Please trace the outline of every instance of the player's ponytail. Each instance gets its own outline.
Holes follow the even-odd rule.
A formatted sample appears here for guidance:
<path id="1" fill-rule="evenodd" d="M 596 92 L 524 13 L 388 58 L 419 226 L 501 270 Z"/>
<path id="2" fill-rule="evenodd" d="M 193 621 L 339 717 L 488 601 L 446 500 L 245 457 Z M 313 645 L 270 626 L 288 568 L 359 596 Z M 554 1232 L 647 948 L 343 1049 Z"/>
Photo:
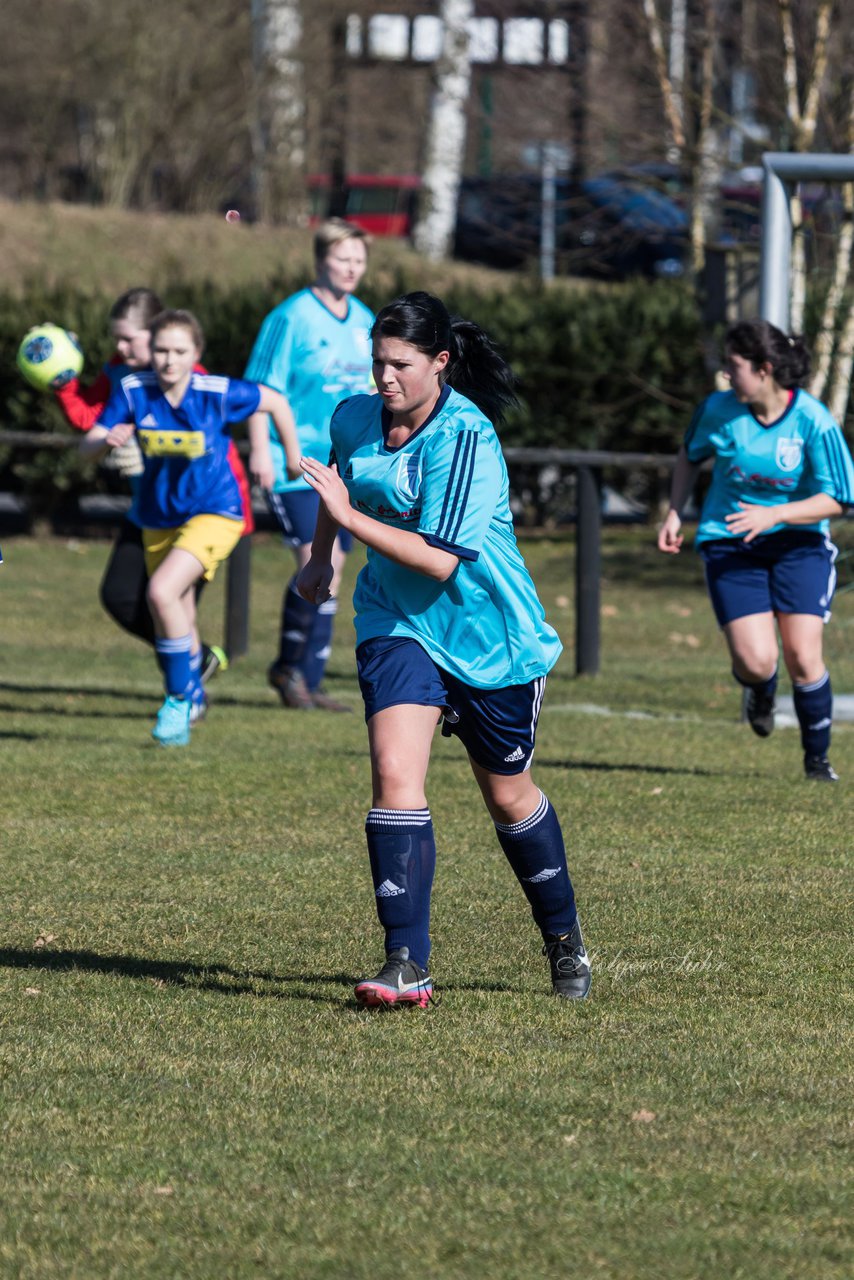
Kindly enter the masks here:
<path id="1" fill-rule="evenodd" d="M 494 423 L 499 423 L 516 400 L 512 370 L 484 331 L 474 322 L 450 316 L 443 303 L 433 295 L 421 290 L 399 297 L 380 311 L 372 328 L 372 337 L 391 337 L 401 339 L 432 358 L 442 351 L 449 351 L 449 358 L 442 380 L 473 402 Z"/>
<path id="2" fill-rule="evenodd" d="M 724 342 L 725 351 L 748 360 L 757 368 L 766 363 L 771 365 L 775 381 L 783 388 L 788 389 L 802 386 L 808 377 L 811 364 L 810 353 L 802 336 L 788 336 L 781 330 L 764 319 L 739 322 L 728 329 Z"/>

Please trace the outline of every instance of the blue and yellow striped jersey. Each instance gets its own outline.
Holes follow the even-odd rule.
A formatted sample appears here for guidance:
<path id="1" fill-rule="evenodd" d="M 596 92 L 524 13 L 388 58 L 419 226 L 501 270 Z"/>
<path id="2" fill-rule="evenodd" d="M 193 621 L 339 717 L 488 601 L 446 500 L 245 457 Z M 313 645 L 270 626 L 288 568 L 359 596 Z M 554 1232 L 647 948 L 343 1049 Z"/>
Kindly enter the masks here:
<path id="1" fill-rule="evenodd" d="M 100 417 L 99 424 L 109 429 L 121 423 L 134 422 L 144 461 L 136 506 L 139 524 L 147 528 L 177 528 L 196 515 L 208 514 L 243 520 L 244 513 L 240 490 L 229 460 L 230 424 L 245 420 L 257 409 L 261 392 L 256 384 L 215 375 L 194 373 L 180 405 L 174 408 L 162 393 L 154 371 L 141 371 L 123 376 Z"/>

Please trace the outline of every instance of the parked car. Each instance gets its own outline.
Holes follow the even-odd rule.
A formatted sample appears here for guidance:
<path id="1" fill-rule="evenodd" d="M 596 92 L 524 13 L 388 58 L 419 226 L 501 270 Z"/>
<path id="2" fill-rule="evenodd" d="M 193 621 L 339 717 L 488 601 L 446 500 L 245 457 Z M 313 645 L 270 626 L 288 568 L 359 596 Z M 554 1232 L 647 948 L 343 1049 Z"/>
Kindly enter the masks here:
<path id="1" fill-rule="evenodd" d="M 684 273 L 689 247 L 687 214 L 674 200 L 635 178 L 604 174 L 576 183 L 562 177 L 556 180 L 554 217 L 556 256 L 559 269 L 568 273 L 591 275 L 606 279 L 621 279 L 634 274 L 674 277 Z M 538 259 L 544 214 L 540 175 L 528 174 L 497 178 L 465 178 L 461 186 L 454 252 L 460 258 L 503 268 L 519 268 Z"/>
<path id="2" fill-rule="evenodd" d="M 345 177 L 342 190 L 337 193 L 341 206 L 340 213 L 345 219 L 372 235 L 383 237 L 409 237 L 413 228 L 416 203 L 421 181 L 417 175 L 350 174 Z M 309 176 L 308 185 L 311 202 L 310 224 L 315 227 L 329 214 L 332 181 L 327 173 Z"/>

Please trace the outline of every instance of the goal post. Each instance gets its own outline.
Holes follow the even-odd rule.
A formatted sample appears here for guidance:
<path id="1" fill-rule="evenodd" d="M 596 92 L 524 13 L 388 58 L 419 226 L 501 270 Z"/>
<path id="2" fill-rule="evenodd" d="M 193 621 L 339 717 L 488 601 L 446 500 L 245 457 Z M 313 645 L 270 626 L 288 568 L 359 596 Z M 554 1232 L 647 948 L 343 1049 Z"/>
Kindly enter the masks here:
<path id="1" fill-rule="evenodd" d="M 788 153 L 768 152 L 763 155 L 763 187 L 761 217 L 760 282 L 760 315 L 786 333 L 789 327 L 792 226 L 790 203 L 791 186 L 806 181 L 854 181 L 854 155 L 826 153 Z"/>

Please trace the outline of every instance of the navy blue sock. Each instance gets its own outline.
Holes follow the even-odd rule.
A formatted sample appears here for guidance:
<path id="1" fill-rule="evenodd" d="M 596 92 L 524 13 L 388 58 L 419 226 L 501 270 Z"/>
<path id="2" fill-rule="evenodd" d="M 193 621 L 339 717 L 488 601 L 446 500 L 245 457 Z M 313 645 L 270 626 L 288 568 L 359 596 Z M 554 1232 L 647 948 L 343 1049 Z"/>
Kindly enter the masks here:
<path id="1" fill-rule="evenodd" d="M 331 649 L 332 635 L 335 616 L 337 609 L 337 600 L 333 598 L 323 603 L 317 608 L 312 629 L 306 644 L 302 666 L 303 675 L 309 691 L 314 692 L 321 684 Z"/>
<path id="2" fill-rule="evenodd" d="M 189 696 L 192 688 L 191 657 L 192 636 L 188 634 L 175 640 L 157 636 L 155 643 L 156 656 L 163 675 L 167 694 L 171 696 L 182 698 Z"/>
<path id="3" fill-rule="evenodd" d="M 744 688 L 752 689 L 760 696 L 775 696 L 778 680 L 778 671 L 776 667 L 774 672 L 767 680 L 753 681 L 749 681 L 742 678 L 733 670 L 732 673 L 735 680 Z"/>
<path id="4" fill-rule="evenodd" d="M 409 947 L 410 957 L 423 968 L 427 967 L 431 946 L 429 932 L 431 895 L 436 856 L 435 842 L 430 809 L 392 810 L 374 808 L 369 812 L 366 822 L 366 834 L 378 915 L 386 934 L 385 946 L 387 954 L 404 946 Z"/>
<path id="5" fill-rule="evenodd" d="M 572 929 L 577 915 L 573 889 L 567 867 L 564 843 L 558 818 L 548 799 L 540 792 L 541 799 L 537 808 L 526 820 L 513 824 L 495 824 L 498 839 L 529 902 L 535 922 L 544 933 L 565 934 Z"/>
<path id="6" fill-rule="evenodd" d="M 282 606 L 279 661 L 280 665 L 302 670 L 308 640 L 313 628 L 318 606 L 307 602 L 295 591 L 293 579 L 285 592 Z"/>
<path id="7" fill-rule="evenodd" d="M 795 711 L 799 722 L 802 743 L 805 754 L 812 756 L 826 756 L 830 745 L 832 720 L 832 690 L 829 672 L 825 671 L 821 679 L 813 684 L 803 685 L 793 684 L 793 698 Z"/>

